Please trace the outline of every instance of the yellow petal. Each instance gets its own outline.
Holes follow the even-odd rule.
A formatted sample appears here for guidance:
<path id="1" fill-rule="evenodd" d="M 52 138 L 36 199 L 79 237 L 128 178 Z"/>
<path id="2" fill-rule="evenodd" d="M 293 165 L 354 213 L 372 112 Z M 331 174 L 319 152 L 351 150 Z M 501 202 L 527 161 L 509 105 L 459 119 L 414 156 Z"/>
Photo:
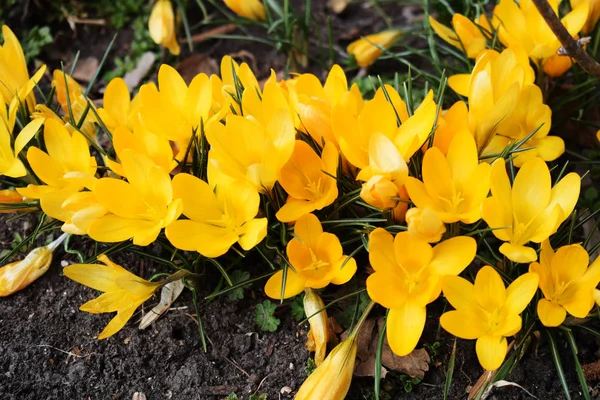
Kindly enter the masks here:
<path id="1" fill-rule="evenodd" d="M 512 261 L 519 263 L 528 263 L 533 262 L 537 260 L 537 253 L 533 248 L 525 246 L 515 244 L 511 243 L 505 243 L 500 246 L 499 251 L 509 259 Z"/>
<path id="2" fill-rule="evenodd" d="M 475 290 L 473 284 L 461 277 L 449 275 L 444 277 L 442 280 L 442 288 L 444 295 L 453 307 L 458 310 L 468 310 L 476 309 L 478 306 L 478 302 L 475 294 Z"/>
<path id="3" fill-rule="evenodd" d="M 17 157 L 21 151 L 30 140 L 34 137 L 45 120 L 44 118 L 37 118 L 28 123 L 20 132 L 18 136 L 16 137 L 14 145 L 14 153 Z"/>
<path id="4" fill-rule="evenodd" d="M 448 82 L 449 86 L 457 93 L 462 96 L 468 97 L 469 93 L 469 89 L 471 76 L 470 74 L 457 74 L 449 77 Z"/>
<path id="5" fill-rule="evenodd" d="M 302 292 L 305 288 L 305 279 L 298 275 L 290 268 L 288 268 L 286 278 L 284 295 L 283 299 L 292 297 Z M 283 281 L 283 271 L 280 270 L 270 277 L 265 286 L 265 291 L 266 295 L 274 299 L 281 299 L 281 292 Z"/>
<path id="6" fill-rule="evenodd" d="M 223 214 L 218 201 L 212 189 L 209 184 L 194 176 L 186 173 L 179 173 L 172 179 L 173 193 L 173 197 L 182 199 L 183 203 L 183 214 L 187 217 L 195 221 L 220 220 Z"/>
<path id="7" fill-rule="evenodd" d="M 535 158 L 525 163 L 518 172 L 512 187 L 512 203 L 514 210 L 516 220 L 522 223 L 526 224 L 531 221 L 546 208 L 549 203 L 551 196 L 551 177 L 546 163 L 541 158 Z"/>
<path id="8" fill-rule="evenodd" d="M 476 277 L 474 287 L 475 294 L 480 305 L 486 310 L 494 310 L 504 306 L 506 299 L 506 290 L 501 277 L 491 266 L 485 266 L 479 270 Z"/>
<path id="9" fill-rule="evenodd" d="M 506 302 L 503 309 L 509 314 L 520 314 L 528 305 L 537 291 L 539 280 L 538 274 L 534 273 L 525 273 L 520 276 L 510 284 L 506 291 Z"/>
<path id="10" fill-rule="evenodd" d="M 537 312 L 541 322 L 544 326 L 551 327 L 556 327 L 563 323 L 566 317 L 566 310 L 560 305 L 556 303 L 545 298 L 543 298 L 538 301 L 537 308 Z"/>
<path id="11" fill-rule="evenodd" d="M 267 233 L 267 218 L 260 218 L 258 219 L 253 219 L 243 224 L 240 230 L 239 235 L 240 233 L 239 243 L 242 248 L 247 251 L 253 248 L 265 238 Z"/>
<path id="12" fill-rule="evenodd" d="M 97 241 L 111 243 L 124 241 L 146 233 L 150 233 L 154 235 L 155 240 L 160 231 L 160 227 L 157 228 L 157 223 L 153 221 L 124 218 L 113 214 L 109 214 L 101 217 L 94 221 L 90 226 L 88 234 L 91 238 Z"/>
<path id="13" fill-rule="evenodd" d="M 429 266 L 440 275 L 459 275 L 474 259 L 477 247 L 476 242 L 472 237 L 460 236 L 448 239 L 436 245 L 433 249 L 433 256 Z"/>
<path id="14" fill-rule="evenodd" d="M 227 228 L 214 225 L 208 223 L 198 222 L 191 220 L 177 220 L 166 227 L 165 232 L 168 240 L 178 249 L 189 251 L 196 251 L 205 256 L 211 258 L 219 257 L 227 252 L 231 246 L 239 240 L 239 236 L 234 231 Z"/>
<path id="15" fill-rule="evenodd" d="M 395 273 L 399 268 L 394 249 L 394 239 L 392 235 L 383 228 L 377 228 L 369 234 L 369 261 L 374 270 L 378 272 L 382 272 Z"/>
<path id="16" fill-rule="evenodd" d="M 136 309 L 138 305 L 134 306 L 136 307 L 131 307 L 119 310 L 116 316 L 111 319 L 105 328 L 98 336 L 99 340 L 107 338 L 113 335 L 122 329 L 132 316 Z"/>
<path id="17" fill-rule="evenodd" d="M 406 301 L 407 297 L 407 293 L 403 284 L 392 275 L 380 272 L 375 272 L 368 277 L 366 283 L 366 287 L 370 298 L 374 301 L 386 308 L 393 309 L 400 309 Z"/>
<path id="18" fill-rule="evenodd" d="M 333 268 L 334 272 L 334 277 L 330 282 L 337 285 L 341 285 L 346 283 L 353 277 L 357 270 L 357 266 L 356 261 L 353 257 L 349 257 L 343 255 L 341 259 L 335 264 Z"/>
<path id="19" fill-rule="evenodd" d="M 316 248 L 317 243 L 318 239 L 323 232 L 322 226 L 320 222 L 317 217 L 313 214 L 307 214 L 296 221 L 294 228 L 294 234 L 305 244 L 310 248 Z"/>
<path id="20" fill-rule="evenodd" d="M 416 346 L 420 338 L 424 328 L 426 319 L 426 308 L 419 306 L 408 300 L 399 308 L 390 309 L 387 319 L 387 337 L 390 347 L 394 353 L 400 356 L 404 356 L 410 354 Z"/>
<path id="21" fill-rule="evenodd" d="M 484 335 L 477 340 L 476 345 L 476 352 L 480 363 L 485 370 L 497 370 L 502 364 L 506 355 L 508 346 L 506 338 L 499 336 Z"/>
<path id="22" fill-rule="evenodd" d="M 484 321 L 481 316 L 469 310 L 455 310 L 453 311 L 445 312 L 440 318 L 440 324 L 446 331 L 457 337 L 470 340 L 479 338 L 485 334 L 487 328 Z"/>
<path id="23" fill-rule="evenodd" d="M 291 222 L 295 221 L 317 209 L 314 202 L 303 200 L 299 200 L 289 197 L 288 200 L 284 206 L 280 208 L 276 215 L 277 219 L 282 222 Z"/>
<path id="24" fill-rule="evenodd" d="M 569 173 L 564 177 L 552 188 L 550 200 L 548 207 L 552 207 L 558 203 L 563 211 L 563 218 L 558 223 L 562 223 L 565 219 L 569 217 L 575 206 L 579 197 L 581 186 L 581 177 L 576 173 Z"/>
<path id="25" fill-rule="evenodd" d="M 99 202 L 111 212 L 125 218 L 136 218 L 137 216 L 146 214 L 148 208 L 147 204 L 141 196 L 139 192 L 134 189 L 132 185 L 122 180 L 111 178 L 102 178 L 95 184 L 93 192 Z"/>

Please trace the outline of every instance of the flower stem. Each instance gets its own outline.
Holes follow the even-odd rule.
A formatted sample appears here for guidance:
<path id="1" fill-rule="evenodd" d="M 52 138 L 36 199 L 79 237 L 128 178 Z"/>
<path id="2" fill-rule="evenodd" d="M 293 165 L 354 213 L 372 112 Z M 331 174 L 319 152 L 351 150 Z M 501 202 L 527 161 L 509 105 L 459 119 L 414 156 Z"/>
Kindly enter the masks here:
<path id="1" fill-rule="evenodd" d="M 362 325 L 367 318 L 375 304 L 376 303 L 371 300 L 363 312 L 363 313 L 358 321 L 352 329 L 352 330 L 349 335 L 348 338 L 355 338 L 358 334 Z"/>

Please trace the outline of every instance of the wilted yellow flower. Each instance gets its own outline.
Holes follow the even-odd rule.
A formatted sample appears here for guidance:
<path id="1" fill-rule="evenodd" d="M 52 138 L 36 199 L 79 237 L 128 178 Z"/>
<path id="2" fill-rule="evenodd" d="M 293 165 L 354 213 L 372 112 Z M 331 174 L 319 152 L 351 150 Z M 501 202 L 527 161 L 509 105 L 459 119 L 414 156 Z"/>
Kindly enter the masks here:
<path id="1" fill-rule="evenodd" d="M 594 291 L 600 280 L 600 257 L 588 268 L 589 256 L 585 249 L 580 244 L 574 244 L 561 247 L 555 253 L 550 244 L 549 240 L 545 240 L 541 246 L 540 262 L 530 264 L 529 271 L 539 274 L 539 286 L 545 296 L 537 302 L 537 313 L 542 323 L 546 326 L 555 327 L 561 324 L 565 320 L 567 312 L 578 318 L 585 318 L 591 310 L 594 304 Z"/>
<path id="2" fill-rule="evenodd" d="M 157 237 L 162 229 L 178 218 L 182 211 L 182 200 L 174 197 L 170 174 L 158 166 L 146 155 L 127 149 L 120 154 L 123 170 L 128 181 L 112 178 L 101 178 L 91 187 L 96 200 L 108 212 L 91 223 L 87 233 L 93 239 L 100 242 L 117 242 L 133 239 L 134 245 L 143 246 L 151 244 Z"/>
<path id="3" fill-rule="evenodd" d="M 375 34 L 368 35 L 355 41 L 348 45 L 346 51 L 350 54 L 354 56 L 358 65 L 364 68 L 372 64 L 383 52 L 381 48 L 386 49 L 390 47 L 403 36 L 404 32 L 399 29 L 394 29 L 392 30 L 388 30 Z"/>
<path id="4" fill-rule="evenodd" d="M 377 228 L 369 235 L 369 261 L 375 272 L 369 276 L 366 282 L 368 294 L 372 300 L 390 309 L 387 319 L 387 338 L 393 352 L 401 356 L 407 355 L 414 350 L 425 326 L 426 314 L 426 305 L 432 302 L 439 296 L 441 289 L 440 279 L 446 275 L 457 275 L 469 265 L 476 253 L 476 243 L 473 238 L 461 236 L 444 241 L 432 248 L 426 241 L 417 239 L 407 232 L 399 232 L 395 238 L 382 228 Z"/>
<path id="5" fill-rule="evenodd" d="M 521 330 L 522 322 L 520 314 L 527 306 L 535 294 L 538 284 L 538 275 L 534 273 L 524 273 L 506 288 L 500 276 L 491 266 L 484 266 L 477 274 L 474 285 L 465 279 L 457 276 L 448 276 L 443 279 L 442 286 L 444 295 L 455 310 L 444 313 L 439 320 L 445 330 L 460 338 L 467 339 L 477 339 L 476 346 L 476 352 L 480 363 L 486 370 L 495 370 L 500 367 L 505 358 L 508 346 L 506 337 L 514 335 Z"/>
<path id="6" fill-rule="evenodd" d="M 266 20 L 266 12 L 264 6 L 260 0 L 223 0 L 226 6 L 240 16 L 251 19 L 258 20 Z"/>
<path id="7" fill-rule="evenodd" d="M 338 285 L 344 284 L 350 280 L 356 271 L 357 267 L 354 258 L 343 255 L 343 250 L 339 240 L 334 234 L 323 232 L 321 223 L 314 214 L 306 214 L 297 221 L 294 227 L 294 238 L 288 242 L 286 251 L 289 261 L 293 268 L 288 268 L 283 294 L 283 298 L 288 298 L 299 294 L 306 288 L 320 289 L 331 283 Z M 265 286 L 265 292 L 270 298 L 281 299 L 283 280 L 283 270 L 280 270 L 270 277 Z"/>
<path id="8" fill-rule="evenodd" d="M 494 9 L 493 23 L 498 26 L 498 37 L 503 44 L 508 47 L 522 47 L 537 67 L 552 76 L 559 76 L 570 67 L 571 63 L 568 56 L 557 56 L 556 54 L 561 44 L 537 9 L 532 0 L 522 0 L 517 3 L 512 0 L 501 0 Z M 580 1 L 575 8 L 560 20 L 570 34 L 574 36 L 582 29 L 588 17 L 589 5 L 587 1 Z M 561 57 L 567 60 L 562 69 L 546 69 L 546 63 L 554 57 Z M 558 16 L 559 0 L 548 0 L 554 11 Z"/>
<path id="9" fill-rule="evenodd" d="M 535 158 L 526 162 L 517 173 L 512 188 L 506 169 L 504 159 L 497 160 L 492 167 L 490 181 L 492 196 L 484 199 L 482 209 L 482 217 L 493 230 L 493 234 L 499 239 L 505 242 L 500 248 L 500 252 L 513 261 L 523 263 L 529 263 L 537 260 L 537 253 L 533 248 L 526 246 L 529 242 L 541 243 L 556 231 L 562 222 L 571 214 L 578 200 L 580 189 L 580 176 L 575 173 L 570 173 L 563 177 L 553 188 L 549 168 L 541 158 Z"/>
<path id="10" fill-rule="evenodd" d="M 429 19 L 430 24 L 434 31 L 446 42 L 466 53 L 467 57 L 471 58 L 475 58 L 486 48 L 487 38 L 482 27 L 478 27 L 475 23 L 461 14 L 455 13 L 452 18 L 452 25 L 453 29 L 446 27 L 430 16 Z M 482 14 L 479 22 L 482 26 L 481 20 L 488 18 Z"/>
<path id="11" fill-rule="evenodd" d="M 65 233 L 55 240 L 47 246 L 39 247 L 32 250 L 23 260 L 7 264 L 0 268 L 0 297 L 5 297 L 23 289 L 32 283 L 45 273 L 49 269 L 52 259 L 53 252 L 66 238 L 69 235 Z"/>
<path id="12" fill-rule="evenodd" d="M 451 143 L 446 157 L 436 146 L 428 149 L 424 157 L 422 167 L 423 182 L 411 176 L 407 179 L 406 188 L 413 203 L 420 208 L 429 208 L 436 212 L 444 223 L 453 223 L 459 221 L 470 224 L 478 221 L 481 217 L 481 205 L 489 191 L 490 166 L 486 163 L 479 163 L 475 141 L 468 132 L 462 131 L 455 136 Z"/>
<path id="13" fill-rule="evenodd" d="M 357 341 L 355 335 L 351 335 L 345 340 L 344 340 L 333 349 L 321 365 L 316 368 L 308 377 L 302 385 L 295 396 L 295 400 L 341 400 L 345 399 L 351 384 L 357 352 Z"/>
<path id="14" fill-rule="evenodd" d="M 58 220 L 67 221 L 72 213 L 62 208 L 62 204 L 69 196 L 92 184 L 97 167 L 95 158 L 90 155 L 88 140 L 81 134 L 76 131 L 70 134 L 62 123 L 53 119 L 47 119 L 44 124 L 44 141 L 47 153 L 33 146 L 28 149 L 27 159 L 34 173 L 44 184 L 40 185 L 29 184 L 26 188 L 16 188 L 20 195 L 34 199 L 40 199 L 40 205 L 44 213 Z M 33 122 L 39 123 L 44 121 L 36 118 Z"/>
<path id="15" fill-rule="evenodd" d="M 338 195 L 337 183 L 336 179 L 339 155 L 333 143 L 326 143 L 320 158 L 306 142 L 297 140 L 292 156 L 279 172 L 279 182 L 289 196 L 285 205 L 281 207 L 276 216 L 281 222 L 290 222 L 298 220 L 302 216 L 325 207 L 333 203 Z"/>
<path id="16" fill-rule="evenodd" d="M 56 97 L 65 115 L 65 120 L 72 130 L 76 129 L 72 126 L 71 119 L 75 122 L 75 125 L 80 124 L 81 119 L 85 116 L 83 121 L 79 130 L 92 141 L 96 141 L 96 128 L 94 124 L 96 120 L 93 112 L 85 109 L 88 107 L 88 100 L 82 88 L 71 76 L 60 70 L 55 70 L 53 73 L 52 87 L 56 89 Z M 89 107 L 94 107 L 93 103 L 89 102 Z"/>
<path id="17" fill-rule="evenodd" d="M 24 197 L 17 192 L 16 190 L 12 189 L 5 189 L 0 191 L 0 213 L 25 212 L 35 210 L 38 208 L 36 207 L 28 207 L 22 204 L 24 201 Z"/>
<path id="18" fill-rule="evenodd" d="M 320 296 L 312 288 L 305 288 L 304 310 L 311 328 L 308 333 L 307 346 L 310 351 L 315 351 L 314 362 L 317 367 L 322 363 L 325 358 L 327 347 L 327 343 L 330 337 L 328 324 L 328 318 L 324 303 Z"/>
<path id="19" fill-rule="evenodd" d="M 581 3 L 586 2 L 589 4 L 589 11 L 587 19 L 585 24 L 581 30 L 583 34 L 588 34 L 592 32 L 596 24 L 600 18 L 600 1 L 596 0 L 571 0 L 570 3 L 572 9 L 576 9 Z"/>
<path id="20" fill-rule="evenodd" d="M 406 211 L 406 221 L 409 234 L 415 238 L 427 241 L 429 243 L 434 243 L 439 242 L 446 231 L 446 228 L 439 215 L 433 210 L 429 208 L 421 209 L 414 207 Z"/>
<path id="21" fill-rule="evenodd" d="M 246 182 L 233 182 L 223 185 L 211 185 L 192 175 L 180 173 L 173 180 L 174 197 L 181 199 L 183 203 L 183 214 L 190 219 L 173 221 L 166 229 L 166 235 L 170 242 L 177 248 L 188 251 L 196 251 L 207 257 L 218 257 L 226 253 L 233 244 L 238 243 L 245 250 L 249 250 L 263 240 L 267 231 L 267 218 L 256 218 L 259 210 L 260 197 L 254 188 Z"/>
<path id="22" fill-rule="evenodd" d="M 175 19 L 173 7 L 170 0 L 157 0 L 152 9 L 149 20 L 148 25 L 150 36 L 154 42 L 166 48 L 174 55 L 179 55 L 180 51 L 180 47 L 177 40 L 175 25 Z"/>
<path id="23" fill-rule="evenodd" d="M 117 315 L 111 320 L 102 332 L 98 335 L 98 339 L 104 339 L 113 335 L 123 328 L 138 307 L 152 296 L 161 285 L 161 283 L 147 281 L 137 276 L 111 261 L 102 253 L 96 258 L 105 265 L 97 264 L 75 264 L 65 267 L 63 271 L 65 276 L 79 283 L 104 293 L 97 298 L 84 303 L 79 310 L 96 314 L 116 311 Z"/>

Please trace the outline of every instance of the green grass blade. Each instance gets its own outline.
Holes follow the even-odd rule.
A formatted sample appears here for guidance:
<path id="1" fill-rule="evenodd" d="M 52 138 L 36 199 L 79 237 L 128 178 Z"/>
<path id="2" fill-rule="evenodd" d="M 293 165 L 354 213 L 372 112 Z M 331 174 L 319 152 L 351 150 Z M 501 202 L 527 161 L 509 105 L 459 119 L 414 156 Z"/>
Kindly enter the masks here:
<path id="1" fill-rule="evenodd" d="M 552 358 L 561 384 L 565 395 L 567 400 L 571 400 L 570 391 L 566 379 L 556 344 L 556 343 L 550 332 L 546 330 L 547 337 L 549 342 Z"/>
<path id="2" fill-rule="evenodd" d="M 449 360 L 447 372 L 444 387 L 444 391 L 443 395 L 444 400 L 447 400 L 452 384 L 453 374 L 455 365 L 456 353 L 456 338 L 454 341 L 452 352 Z"/>
<path id="3" fill-rule="evenodd" d="M 389 309 L 386 313 L 386 316 L 384 320 L 384 324 L 379 334 L 374 370 L 374 394 L 375 400 L 380 400 L 381 371 L 382 365 L 382 356 L 384 340 L 385 340 L 387 316 L 389 312 Z"/>
<path id="4" fill-rule="evenodd" d="M 564 329 L 564 333 L 567 338 L 567 340 L 572 351 L 575 365 L 575 367 L 580 384 L 583 395 L 586 400 L 590 400 L 589 388 L 584 374 L 580 363 L 578 357 L 578 351 L 572 331 L 569 329 Z"/>

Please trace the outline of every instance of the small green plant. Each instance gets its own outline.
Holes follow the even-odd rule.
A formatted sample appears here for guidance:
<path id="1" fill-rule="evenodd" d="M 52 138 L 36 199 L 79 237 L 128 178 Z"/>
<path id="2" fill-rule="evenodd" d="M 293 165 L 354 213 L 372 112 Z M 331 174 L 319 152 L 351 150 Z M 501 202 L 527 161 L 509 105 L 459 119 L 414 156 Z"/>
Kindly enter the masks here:
<path id="1" fill-rule="evenodd" d="M 250 273 L 246 271 L 236 270 L 229 275 L 233 285 L 239 284 L 250 279 Z M 245 285 L 234 289 L 227 293 L 228 299 L 232 301 L 241 300 L 244 298 L 244 288 L 250 285 Z"/>
<path id="2" fill-rule="evenodd" d="M 268 395 L 265 393 L 263 393 L 259 395 L 254 394 L 250 395 L 249 400 L 266 400 L 268 399 Z"/>
<path id="3" fill-rule="evenodd" d="M 313 358 L 309 357 L 306 362 L 304 369 L 307 375 L 308 376 L 312 374 L 312 373 L 317 367 L 315 363 Z"/>
<path id="4" fill-rule="evenodd" d="M 239 398 L 235 392 L 230 393 L 227 397 L 226 397 L 222 400 L 239 400 Z"/>
<path id="5" fill-rule="evenodd" d="M 399 379 L 404 388 L 405 392 L 409 393 L 413 391 L 416 386 L 420 384 L 422 380 L 420 378 L 414 377 L 410 377 L 407 375 L 401 375 L 400 374 Z"/>
<path id="6" fill-rule="evenodd" d="M 295 297 L 290 305 L 291 309 L 291 313 L 295 320 L 299 321 L 303 320 L 306 316 L 305 317 L 304 304 L 304 294 L 302 294 Z"/>
<path id="7" fill-rule="evenodd" d="M 26 60 L 29 61 L 39 55 L 43 47 L 51 43 L 52 43 L 53 39 L 50 30 L 49 26 L 35 26 L 30 30 L 25 33 L 22 41 L 23 43 L 23 50 Z"/>
<path id="8" fill-rule="evenodd" d="M 280 320 L 273 315 L 276 309 L 276 305 L 268 300 L 264 300 L 263 302 L 257 305 L 256 312 L 256 321 L 258 325 L 261 330 L 271 332 L 275 332 L 280 324 Z"/>

